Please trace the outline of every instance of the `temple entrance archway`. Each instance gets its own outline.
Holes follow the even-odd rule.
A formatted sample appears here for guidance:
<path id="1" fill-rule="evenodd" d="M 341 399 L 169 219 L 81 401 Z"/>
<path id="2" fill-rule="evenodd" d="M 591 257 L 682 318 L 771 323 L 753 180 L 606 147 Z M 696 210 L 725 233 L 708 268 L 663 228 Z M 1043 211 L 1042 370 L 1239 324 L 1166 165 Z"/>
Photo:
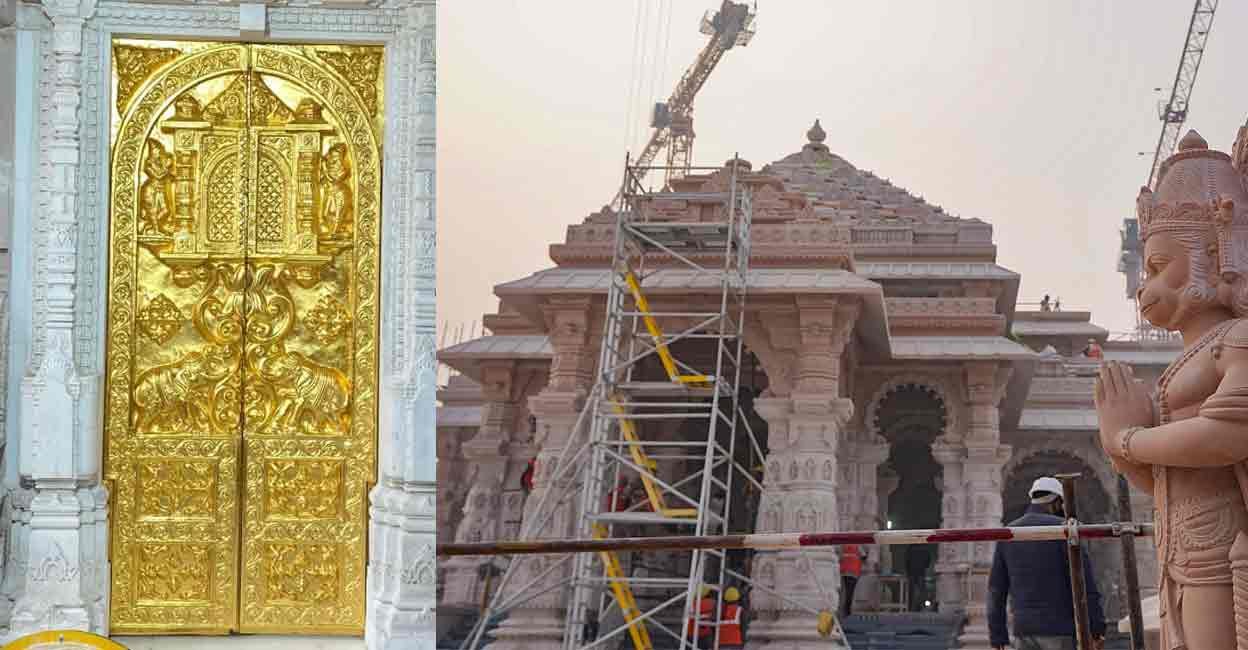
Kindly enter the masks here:
<path id="1" fill-rule="evenodd" d="M 887 527 L 895 529 L 940 528 L 942 521 L 942 468 L 932 454 L 932 445 L 946 428 L 947 410 L 943 400 L 934 389 L 917 383 L 899 385 L 881 399 L 874 411 L 876 428 L 889 443 L 888 459 L 879 471 L 894 476 L 897 486 L 881 505 Z M 937 555 L 937 545 L 891 546 L 883 562 L 882 571 L 903 575 L 909 591 L 909 610 L 932 609 L 935 605 L 934 571 Z"/>
<path id="2" fill-rule="evenodd" d="M 1002 497 L 1004 518 L 1003 523 L 1008 523 L 1022 516 L 1029 503 L 1028 492 L 1032 483 L 1039 477 L 1065 473 L 1079 473 L 1084 477 L 1077 481 L 1076 502 L 1077 513 L 1080 521 L 1094 523 L 1115 521 L 1116 510 L 1104 485 L 1094 469 L 1071 452 L 1047 449 L 1027 454 L 1006 473 Z M 1120 611 L 1119 577 L 1121 573 L 1121 545 L 1114 543 L 1086 543 L 1107 620 L 1116 620 L 1125 614 Z"/>

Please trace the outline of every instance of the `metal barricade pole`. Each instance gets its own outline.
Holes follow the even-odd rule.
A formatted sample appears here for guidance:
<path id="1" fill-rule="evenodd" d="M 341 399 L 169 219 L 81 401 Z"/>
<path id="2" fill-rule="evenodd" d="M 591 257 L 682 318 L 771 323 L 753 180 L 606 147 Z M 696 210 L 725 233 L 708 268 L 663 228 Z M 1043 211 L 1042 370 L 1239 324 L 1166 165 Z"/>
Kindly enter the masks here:
<path id="1" fill-rule="evenodd" d="M 1135 550 L 1136 526 L 1124 526 L 1121 536 L 1123 569 L 1126 583 L 1126 600 L 1129 613 L 1131 632 L 1131 650 L 1144 650 L 1145 646 L 1137 561 Z M 1119 520 L 1123 522 L 1134 522 L 1127 481 L 1124 475 L 1117 475 L 1117 489 Z"/>
<path id="2" fill-rule="evenodd" d="M 1076 634 L 1076 638 L 1079 650 L 1095 650 L 1092 641 L 1086 601 L 1086 586 L 1084 580 L 1084 568 L 1079 541 L 1074 481 L 1081 475 L 1073 472 L 1073 474 L 1059 474 L 1055 476 L 1061 483 L 1063 488 L 1063 502 L 1067 524 L 1071 531 L 1067 541 L 1068 563 L 1070 572 Z"/>

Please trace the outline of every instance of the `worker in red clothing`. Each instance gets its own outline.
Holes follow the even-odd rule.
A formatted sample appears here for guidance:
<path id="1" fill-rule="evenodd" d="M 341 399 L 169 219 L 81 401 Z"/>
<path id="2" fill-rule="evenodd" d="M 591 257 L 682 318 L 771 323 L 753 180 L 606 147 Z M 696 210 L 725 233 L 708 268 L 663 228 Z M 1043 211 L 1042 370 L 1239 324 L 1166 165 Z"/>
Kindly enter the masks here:
<path id="1" fill-rule="evenodd" d="M 857 583 L 861 575 L 863 559 L 866 551 L 856 544 L 840 546 L 840 570 L 842 581 L 841 607 L 842 617 L 847 617 L 851 614 L 854 591 Z"/>
<path id="2" fill-rule="evenodd" d="M 628 510 L 631 503 L 631 493 L 629 481 L 626 476 L 619 476 L 616 487 L 608 494 L 605 506 L 605 511 L 610 512 L 623 512 Z"/>
<path id="3" fill-rule="evenodd" d="M 1089 338 L 1087 347 L 1084 348 L 1083 352 L 1084 356 L 1090 359 L 1101 360 L 1103 359 L 1103 351 L 1099 343 L 1093 338 Z"/>
<path id="4" fill-rule="evenodd" d="M 534 485 L 534 478 L 536 470 L 537 458 L 533 458 L 528 461 L 525 469 L 522 473 L 520 478 L 522 490 L 527 494 L 532 492 Z"/>
<path id="5" fill-rule="evenodd" d="M 687 638 L 692 638 L 697 647 L 701 650 L 709 650 L 714 644 L 715 635 L 714 630 L 715 622 L 715 600 L 713 596 L 713 590 L 708 586 L 703 585 L 701 592 L 696 616 L 692 611 L 687 620 L 685 632 Z M 698 622 L 695 630 L 695 617 Z"/>
<path id="6" fill-rule="evenodd" d="M 739 603 L 740 597 L 739 590 L 735 587 L 729 587 L 724 594 L 724 605 L 719 620 L 719 645 L 720 649 L 731 648 L 743 648 L 742 620 L 742 608 Z"/>

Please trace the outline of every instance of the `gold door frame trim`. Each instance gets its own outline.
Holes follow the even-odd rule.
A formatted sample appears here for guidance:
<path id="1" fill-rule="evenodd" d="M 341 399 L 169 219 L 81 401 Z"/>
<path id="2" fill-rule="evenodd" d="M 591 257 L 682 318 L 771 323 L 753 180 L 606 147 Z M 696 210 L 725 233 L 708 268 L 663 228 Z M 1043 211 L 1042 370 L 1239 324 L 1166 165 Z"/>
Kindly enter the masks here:
<path id="1" fill-rule="evenodd" d="M 381 148 L 379 111 L 364 100 L 355 86 L 324 60 L 313 59 L 312 49 L 289 46 L 229 43 L 207 47 L 166 64 L 129 95 L 112 143 L 109 235 L 104 450 L 104 468 L 112 500 L 110 556 L 112 560 L 110 625 L 113 633 L 148 634 L 164 633 L 299 632 L 358 634 L 363 632 L 367 557 L 368 487 L 376 483 L 380 216 L 381 210 Z M 137 279 L 137 227 L 140 209 L 139 190 L 146 140 L 178 97 L 209 78 L 252 72 L 290 81 L 335 114 L 355 172 L 353 261 L 351 330 L 354 337 L 350 401 L 351 430 L 345 438 L 306 437 L 295 441 L 258 438 L 243 439 L 227 454 L 228 439 L 160 436 L 170 458 L 215 462 L 217 506 L 239 523 L 229 545 L 212 559 L 210 591 L 222 598 L 216 602 L 187 602 L 174 605 L 141 605 L 130 591 L 137 582 L 131 532 L 125 529 L 137 507 L 135 470 L 120 471 L 113 461 L 123 459 L 133 466 L 142 436 L 131 429 L 136 323 L 141 287 Z M 283 446 L 286 454 L 300 458 L 335 457 L 351 472 L 344 484 L 343 513 L 352 519 L 336 525 L 353 537 L 354 555 L 342 562 L 341 592 L 347 610 L 265 604 L 260 581 L 262 556 L 241 552 L 252 524 L 262 539 L 300 539 L 316 530 L 315 522 L 265 522 L 262 504 L 264 468 L 242 464 L 245 444 L 260 453 L 266 445 Z M 172 530 L 182 525 L 183 545 L 194 539 L 194 526 L 183 521 L 166 524 Z"/>

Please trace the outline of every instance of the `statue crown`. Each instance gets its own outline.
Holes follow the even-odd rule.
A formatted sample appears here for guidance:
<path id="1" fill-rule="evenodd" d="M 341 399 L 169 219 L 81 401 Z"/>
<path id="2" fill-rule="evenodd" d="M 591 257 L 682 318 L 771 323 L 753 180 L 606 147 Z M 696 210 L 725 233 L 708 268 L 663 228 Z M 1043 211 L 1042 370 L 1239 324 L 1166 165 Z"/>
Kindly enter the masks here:
<path id="1" fill-rule="evenodd" d="M 1144 186 L 1137 199 L 1137 215 L 1139 222 L 1139 235 L 1141 243 L 1155 233 L 1166 231 L 1214 230 L 1221 240 L 1229 236 L 1232 227 L 1248 227 L 1248 194 L 1244 187 L 1244 177 L 1233 167 L 1231 157 L 1222 152 L 1209 149 L 1206 141 L 1193 129 L 1180 141 L 1177 152 L 1165 161 L 1161 168 L 1156 193 Z M 1237 203 L 1241 207 L 1237 216 Z"/>

